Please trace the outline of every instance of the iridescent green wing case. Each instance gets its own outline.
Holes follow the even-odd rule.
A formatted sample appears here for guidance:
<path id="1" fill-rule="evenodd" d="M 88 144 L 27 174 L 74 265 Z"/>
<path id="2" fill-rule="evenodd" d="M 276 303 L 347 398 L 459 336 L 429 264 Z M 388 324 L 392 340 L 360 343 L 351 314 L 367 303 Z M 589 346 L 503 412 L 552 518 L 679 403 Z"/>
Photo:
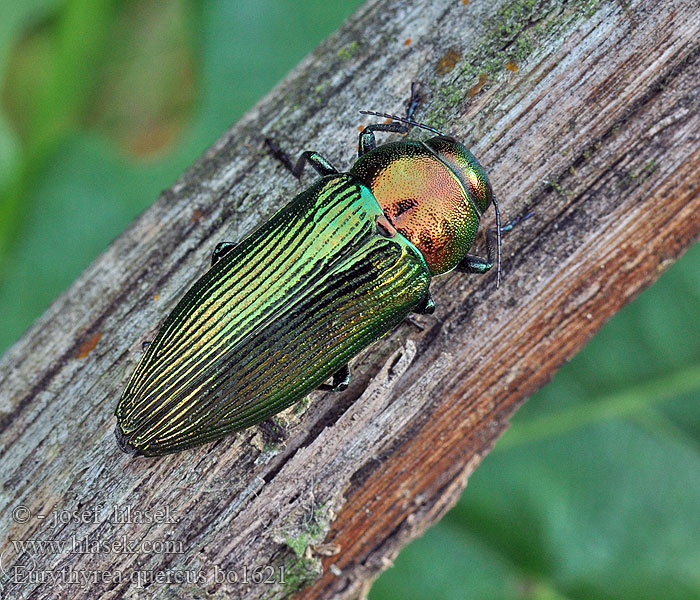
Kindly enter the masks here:
<path id="1" fill-rule="evenodd" d="M 431 276 L 421 253 L 398 232 L 390 237 L 375 221 L 384 214 L 373 194 L 352 175 L 324 176 L 224 256 L 192 288 L 169 315 L 129 381 L 116 410 L 121 443 L 126 450 L 145 455 L 158 455 L 177 451 L 207 442 L 264 420 L 296 402 L 344 366 L 358 352 L 400 323 L 426 295 Z"/>

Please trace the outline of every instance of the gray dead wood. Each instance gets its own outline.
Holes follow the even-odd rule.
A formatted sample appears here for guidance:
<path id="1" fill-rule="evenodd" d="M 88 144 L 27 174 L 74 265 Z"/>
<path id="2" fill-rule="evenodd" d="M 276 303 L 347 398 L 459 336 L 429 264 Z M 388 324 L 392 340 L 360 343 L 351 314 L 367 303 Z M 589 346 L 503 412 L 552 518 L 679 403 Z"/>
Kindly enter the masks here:
<path id="1" fill-rule="evenodd" d="M 454 0 L 371 0 L 227 133 L 109 247 L 4 356 L 0 365 L 2 471 L 2 598 L 287 598 L 306 585 L 302 598 L 356 598 L 405 543 L 425 530 L 456 500 L 470 474 L 506 426 L 511 413 L 581 347 L 610 316 L 651 282 L 697 238 L 700 227 L 700 123 L 698 88 L 700 68 L 700 9 L 697 2 L 654 0 L 624 2 L 534 1 L 461 3 Z M 289 438 L 280 446 L 265 444 L 257 427 L 212 445 L 160 459 L 132 459 L 114 445 L 112 412 L 144 341 L 205 268 L 216 242 L 239 239 L 302 188 L 263 150 L 263 136 L 274 136 L 286 149 L 317 149 L 345 169 L 353 162 L 361 108 L 402 112 L 410 81 L 423 81 L 427 99 L 418 117 L 465 140 L 486 167 L 507 218 L 532 209 L 537 215 L 505 240 L 502 288 L 495 289 L 495 273 L 484 277 L 450 274 L 433 282 L 437 313 L 421 318 L 422 331 L 407 323 L 353 361 L 354 384 L 343 395 L 314 394 L 310 404 L 288 412 Z M 40 538 L 63 544 L 37 553 L 12 543 Z M 274 583 L 254 583 L 262 575 Z M 134 553 L 118 545 L 135 544 Z"/>

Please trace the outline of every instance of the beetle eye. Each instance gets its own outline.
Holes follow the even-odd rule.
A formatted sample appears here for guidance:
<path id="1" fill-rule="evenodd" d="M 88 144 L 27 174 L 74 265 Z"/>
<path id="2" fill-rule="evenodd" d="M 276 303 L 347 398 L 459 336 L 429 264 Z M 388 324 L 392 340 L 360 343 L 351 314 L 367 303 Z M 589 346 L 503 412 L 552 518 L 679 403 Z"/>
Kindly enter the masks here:
<path id="1" fill-rule="evenodd" d="M 442 139 L 449 142 L 456 143 L 457 141 L 455 138 L 449 135 L 444 135 L 439 137 Z"/>

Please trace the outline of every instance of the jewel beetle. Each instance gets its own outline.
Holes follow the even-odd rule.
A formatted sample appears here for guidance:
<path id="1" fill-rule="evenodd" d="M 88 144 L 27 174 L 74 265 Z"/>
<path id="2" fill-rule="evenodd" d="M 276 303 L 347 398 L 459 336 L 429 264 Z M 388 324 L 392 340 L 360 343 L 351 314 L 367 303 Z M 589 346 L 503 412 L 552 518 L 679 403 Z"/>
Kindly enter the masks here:
<path id="1" fill-rule="evenodd" d="M 362 112 L 391 120 L 366 126 L 359 135 L 359 157 L 348 173 L 339 172 L 317 152 L 304 152 L 295 164 L 271 141 L 266 141 L 273 154 L 298 177 L 306 164 L 316 169 L 320 178 L 239 243 L 222 242 L 214 249 L 211 267 L 179 301 L 143 354 L 116 407 L 118 445 L 124 452 L 150 456 L 168 454 L 209 442 L 261 422 L 298 401 L 314 389 L 344 390 L 349 382 L 348 360 L 398 325 L 410 312 L 431 313 L 435 307 L 428 288 L 433 277 L 454 270 L 481 274 L 493 267 L 492 237 L 487 235 L 488 255 L 486 259 L 468 254 L 478 229 L 481 216 L 491 204 L 495 204 L 499 279 L 501 230 L 498 208 L 485 170 L 467 148 L 453 138 L 411 119 L 420 98 L 414 85 L 404 118 L 367 111 Z M 423 141 L 405 140 L 376 145 L 375 132 L 407 133 L 411 127 L 421 127 L 437 135 Z"/>

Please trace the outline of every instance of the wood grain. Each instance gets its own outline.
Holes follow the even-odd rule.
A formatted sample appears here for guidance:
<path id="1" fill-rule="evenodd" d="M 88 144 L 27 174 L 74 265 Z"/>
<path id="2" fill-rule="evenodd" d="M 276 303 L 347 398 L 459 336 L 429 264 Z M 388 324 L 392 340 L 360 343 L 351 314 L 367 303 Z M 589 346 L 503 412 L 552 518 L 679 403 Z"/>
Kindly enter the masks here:
<path id="1" fill-rule="evenodd" d="M 408 540 L 423 532 L 455 502 L 468 477 L 507 426 L 508 417 L 608 320 L 698 238 L 700 199 L 700 7 L 697 3 L 642 0 L 627 2 L 480 2 L 371 0 L 224 136 L 111 245 L 4 356 L 0 364 L 0 419 L 3 468 L 0 589 L 4 598 L 287 598 L 305 586 L 298 598 L 355 598 Z M 423 81 L 426 98 L 420 118 L 465 140 L 487 169 L 507 218 L 533 210 L 536 216 L 505 239 L 502 286 L 495 289 L 495 273 L 482 278 L 450 274 L 433 282 L 437 313 L 419 318 L 423 330 L 407 323 L 352 362 L 353 384 L 343 395 L 320 394 L 285 415 L 290 435 L 281 446 L 269 443 L 257 427 L 200 449 L 158 459 L 137 459 L 121 454 L 113 440 L 113 409 L 146 340 L 204 268 L 217 241 L 238 240 L 301 188 L 264 151 L 262 139 L 271 134 L 287 149 L 300 142 L 347 169 L 352 162 L 361 108 L 400 112 L 411 80 Z M 254 583 L 255 567 L 274 569 L 271 584 Z M 53 542 L 41 551 L 17 545 L 29 539 Z"/>

